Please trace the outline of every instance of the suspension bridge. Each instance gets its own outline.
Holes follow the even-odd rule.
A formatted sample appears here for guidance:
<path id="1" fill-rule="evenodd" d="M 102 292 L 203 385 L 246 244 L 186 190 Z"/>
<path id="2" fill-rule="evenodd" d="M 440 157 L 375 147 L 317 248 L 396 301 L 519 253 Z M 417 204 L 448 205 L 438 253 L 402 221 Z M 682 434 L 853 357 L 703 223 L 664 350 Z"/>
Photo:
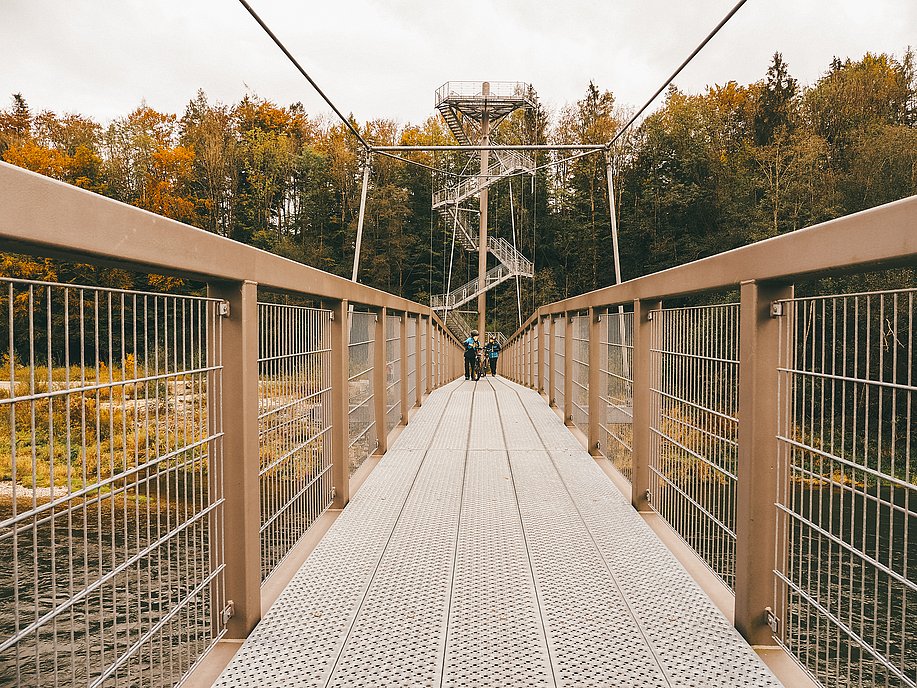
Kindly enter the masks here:
<path id="1" fill-rule="evenodd" d="M 10 685 L 617 685 L 704 686 L 844 685 L 913 685 L 916 667 L 908 611 L 914 603 L 913 357 L 915 289 L 798 297 L 792 285 L 809 277 L 914 265 L 917 199 L 912 198 L 540 308 L 508 340 L 497 378 L 462 381 L 460 345 L 433 309 L 0 163 L 0 238 L 5 249 L 176 275 L 206 282 L 208 294 L 183 296 L 2 278 L 10 376 L 2 399 L 16 444 L 11 498 L 0 529 L 5 577 L 0 675 Z M 727 294 L 737 288 L 740 298 L 695 306 L 662 303 L 688 293 Z M 60 478 L 49 488 L 30 487 L 47 468 Z"/>
<path id="2" fill-rule="evenodd" d="M 917 286 L 826 293 L 813 279 L 913 268 L 917 257 L 917 196 L 632 280 L 620 276 L 615 210 L 611 206 L 613 286 L 539 307 L 505 341 L 497 376 L 463 380 L 461 341 L 474 326 L 486 333 L 487 293 L 502 284 L 534 277 L 534 265 L 515 242 L 490 233 L 488 190 L 512 177 L 535 173 L 534 150 L 606 155 L 610 199 L 614 198 L 608 143 L 558 146 L 494 143 L 501 121 L 536 104 L 534 87 L 523 82 L 446 82 L 434 102 L 456 143 L 448 146 L 376 146 L 366 142 L 244 0 L 243 4 L 372 156 L 438 149 L 471 154 L 461 175 L 440 175 L 431 208 L 451 227 L 452 248 L 478 255 L 478 276 L 421 304 L 359 283 L 359 255 L 370 167 L 366 167 L 351 281 L 0 162 L 0 248 L 13 252 L 182 278 L 201 287 L 179 294 L 0 276 L 5 378 L 0 383 L 10 476 L 0 486 L 0 684 L 20 686 L 640 686 L 722 688 L 741 686 L 917 686 L 917 584 L 914 342 Z M 740 2 L 631 120 L 629 127 L 740 6 Z"/>

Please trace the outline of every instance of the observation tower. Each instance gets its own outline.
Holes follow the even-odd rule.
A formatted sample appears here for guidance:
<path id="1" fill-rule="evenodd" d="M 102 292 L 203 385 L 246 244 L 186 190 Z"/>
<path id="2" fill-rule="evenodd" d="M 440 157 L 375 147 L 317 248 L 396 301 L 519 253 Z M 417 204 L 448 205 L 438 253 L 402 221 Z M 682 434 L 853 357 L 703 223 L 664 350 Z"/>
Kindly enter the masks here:
<path id="1" fill-rule="evenodd" d="M 477 329 L 483 334 L 486 330 L 486 292 L 513 277 L 534 277 L 534 265 L 513 244 L 503 239 L 488 235 L 488 188 L 508 177 L 522 173 L 533 174 L 534 168 L 531 156 L 521 151 L 491 150 L 491 137 L 506 117 L 520 109 L 535 109 L 537 96 L 531 85 L 523 82 L 483 82 L 449 81 L 436 91 L 436 107 L 443 117 L 459 146 L 480 146 L 471 153 L 479 159 L 478 171 L 459 178 L 457 183 L 442 186 L 434 192 L 432 207 L 454 225 L 457 240 L 467 252 L 478 252 L 478 277 L 466 284 L 431 299 L 431 306 L 445 315 L 476 299 L 477 303 Z M 469 328 L 455 312 L 447 318 L 462 335 Z M 488 254 L 494 256 L 498 265 L 488 270 Z M 478 229 L 474 228 L 470 214 L 479 213 Z M 477 208 L 472 207 L 474 198 L 478 199 Z"/>

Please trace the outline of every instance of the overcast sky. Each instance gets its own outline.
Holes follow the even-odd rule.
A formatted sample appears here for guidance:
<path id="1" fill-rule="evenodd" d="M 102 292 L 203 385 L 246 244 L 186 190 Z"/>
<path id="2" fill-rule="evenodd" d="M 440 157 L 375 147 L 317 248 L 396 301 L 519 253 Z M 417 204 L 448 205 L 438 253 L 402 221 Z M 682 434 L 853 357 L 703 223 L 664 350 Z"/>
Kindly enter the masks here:
<path id="1" fill-rule="evenodd" d="M 447 80 L 528 81 L 535 86 L 543 102 L 552 109 L 581 98 L 589 79 L 614 92 L 620 104 L 639 106 L 731 8 L 735 0 L 466 0 L 449 3 L 433 0 L 249 0 L 253 6 L 338 106 L 361 120 L 382 116 L 416 123 L 433 113 L 434 89 Z M 330 111 L 236 0 L 0 0 L 0 106 L 8 107 L 10 93 L 22 92 L 34 110 L 82 113 L 103 122 L 130 112 L 144 100 L 159 111 L 180 112 L 200 87 L 214 100 L 234 102 L 249 92 L 284 104 L 301 100 L 311 114 Z M 692 93 L 731 80 L 747 83 L 763 78 L 773 51 L 782 51 L 792 74 L 805 84 L 815 82 L 833 56 L 860 58 L 866 51 L 902 54 L 908 45 L 917 45 L 917 2 L 913 0 L 749 0 L 675 82 Z"/>

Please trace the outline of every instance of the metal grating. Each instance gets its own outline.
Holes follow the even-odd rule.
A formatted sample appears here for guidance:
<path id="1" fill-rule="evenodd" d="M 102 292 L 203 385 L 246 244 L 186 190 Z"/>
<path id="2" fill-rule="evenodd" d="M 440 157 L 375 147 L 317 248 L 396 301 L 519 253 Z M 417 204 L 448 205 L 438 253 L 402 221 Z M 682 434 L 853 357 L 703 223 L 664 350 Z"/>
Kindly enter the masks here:
<path id="1" fill-rule="evenodd" d="M 616 309 L 609 311 L 601 316 L 600 334 L 601 338 L 601 391 L 600 395 L 601 407 L 605 414 L 599 424 L 604 436 L 600 441 L 600 452 L 610 460 L 619 472 L 628 479 L 632 480 L 633 406 L 633 313 Z"/>
<path id="2" fill-rule="evenodd" d="M 351 475 L 378 446 L 377 432 L 375 424 L 373 378 L 375 341 L 374 332 L 377 314 L 359 311 L 350 313 L 349 326 L 349 374 L 348 378 L 349 392 L 349 468 Z"/>
<path id="3" fill-rule="evenodd" d="M 651 504 L 731 589 L 734 585 L 735 561 L 735 495 L 736 491 L 739 321 L 738 303 L 712 306 L 665 309 L 655 314 L 651 352 Z"/>
<path id="4" fill-rule="evenodd" d="M 0 501 L 0 684 L 21 686 L 124 685 L 171 686 L 184 675 L 224 632 L 218 614 L 224 603 L 222 537 L 213 537 L 222 521 L 222 328 L 218 300 L 0 278 L 0 338 L 4 343 L 4 379 L 0 396 L 0 469 L 6 476 Z"/>
<path id="5" fill-rule="evenodd" d="M 389 432 L 401 422 L 401 365 L 402 349 L 400 333 L 401 316 L 395 315 L 386 315 L 385 329 L 386 347 L 385 355 L 386 367 L 385 375 L 386 393 L 386 432 Z"/>
<path id="6" fill-rule="evenodd" d="M 572 414 L 572 422 L 583 432 L 588 434 L 589 412 L 589 346 L 590 326 L 588 314 L 580 314 L 572 317 L 572 339 L 570 343 L 571 368 Z"/>
<path id="7" fill-rule="evenodd" d="M 460 381 L 434 393 L 410 423 L 219 680 L 217 686 L 539 686 L 676 685 L 721 688 L 780 685 L 637 516 L 583 450 L 551 450 L 554 435 L 571 435 L 535 392 L 488 377 L 480 382 Z"/>
<path id="8" fill-rule="evenodd" d="M 413 406 L 415 401 L 417 380 L 416 362 L 417 356 L 417 318 L 408 316 L 407 325 L 407 352 L 406 352 L 408 376 L 407 383 L 407 390 L 409 406 Z"/>
<path id="9" fill-rule="evenodd" d="M 551 401 L 554 406 L 562 411 L 565 409 L 565 369 L 564 365 L 565 355 L 565 328 L 564 317 L 559 318 L 554 318 L 552 322 L 553 344 L 552 350 L 553 356 L 554 397 Z"/>
<path id="10" fill-rule="evenodd" d="M 331 427 L 331 358 L 330 337 L 331 311 L 320 309 L 268 303 L 259 303 L 259 413 L 261 536 L 261 578 L 265 580 L 311 525 L 330 505 L 332 500 L 330 431 Z"/>
<path id="11" fill-rule="evenodd" d="M 807 298 L 782 302 L 779 384 L 779 531 L 783 537 L 779 547 L 774 607 L 780 620 L 778 639 L 825 685 L 917 686 L 917 632 L 912 615 L 917 606 L 917 466 L 915 459 L 915 378 L 914 341 L 917 312 L 917 290 L 907 290 Z"/>

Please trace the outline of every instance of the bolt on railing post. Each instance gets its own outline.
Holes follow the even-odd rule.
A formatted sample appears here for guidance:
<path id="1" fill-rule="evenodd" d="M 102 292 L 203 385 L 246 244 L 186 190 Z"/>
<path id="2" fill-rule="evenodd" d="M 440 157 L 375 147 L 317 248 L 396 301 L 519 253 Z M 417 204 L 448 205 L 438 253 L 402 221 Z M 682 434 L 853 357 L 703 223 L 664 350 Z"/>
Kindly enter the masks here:
<path id="1" fill-rule="evenodd" d="M 386 383 L 386 327 L 387 309 L 383 306 L 376 314 L 376 320 L 374 330 L 373 393 L 374 414 L 377 440 L 378 445 L 375 453 L 382 456 L 387 450 L 387 438 L 388 432 L 386 414 L 386 400 L 387 396 Z"/>
<path id="2" fill-rule="evenodd" d="M 223 371 L 218 403 L 209 404 L 209 413 L 219 413 L 222 405 L 223 451 L 223 531 L 220 535 L 225 545 L 225 601 L 232 602 L 233 614 L 226 626 L 227 637 L 233 639 L 246 638 L 261 618 L 260 484 L 259 408 L 259 320 L 256 283 L 247 281 L 240 283 L 216 283 L 208 285 L 208 296 L 229 302 L 229 315 L 222 321 L 222 357 Z"/>
<path id="3" fill-rule="evenodd" d="M 573 314 L 568 312 L 563 313 L 564 321 L 564 397 L 563 420 L 566 425 L 572 425 L 573 400 L 572 396 L 573 384 L 573 358 L 572 354 L 573 326 Z"/>
<path id="4" fill-rule="evenodd" d="M 401 398 L 401 425 L 405 425 L 408 423 L 410 406 L 409 402 L 408 361 L 408 338 L 407 334 L 408 326 L 408 313 L 404 312 L 401 316 L 400 323 L 400 345 L 401 349 L 400 360 L 400 376 L 401 382 L 400 386 Z"/>
<path id="5" fill-rule="evenodd" d="M 600 448 L 601 434 L 606 414 L 606 405 L 602 398 L 601 379 L 601 362 L 603 350 L 603 344 L 601 340 L 601 313 L 595 308 L 589 309 L 588 370 L 588 451 L 595 456 L 601 456 Z"/>
<path id="6" fill-rule="evenodd" d="M 775 645 L 765 609 L 773 604 L 774 576 L 778 514 L 776 505 L 780 488 L 777 484 L 778 468 L 778 376 L 780 332 L 779 318 L 771 315 L 771 302 L 793 298 L 793 287 L 785 284 L 762 284 L 751 281 L 741 283 L 740 304 L 739 389 L 736 515 L 735 626 L 751 645 Z"/>
<path id="7" fill-rule="evenodd" d="M 332 304 L 333 319 L 331 325 L 331 400 L 332 406 L 331 421 L 332 478 L 333 492 L 332 509 L 342 509 L 349 501 L 349 339 L 347 323 L 348 301 L 345 299 Z"/>
<path id="8" fill-rule="evenodd" d="M 634 301 L 633 352 L 633 370 L 632 465 L 631 500 L 633 507 L 639 511 L 650 511 L 647 495 L 650 491 L 650 472 L 649 468 L 652 448 L 651 428 L 653 419 L 651 389 L 654 372 L 651 353 L 655 325 L 652 319 L 652 314 L 659 311 L 662 305 L 660 300 L 638 300 Z"/>

